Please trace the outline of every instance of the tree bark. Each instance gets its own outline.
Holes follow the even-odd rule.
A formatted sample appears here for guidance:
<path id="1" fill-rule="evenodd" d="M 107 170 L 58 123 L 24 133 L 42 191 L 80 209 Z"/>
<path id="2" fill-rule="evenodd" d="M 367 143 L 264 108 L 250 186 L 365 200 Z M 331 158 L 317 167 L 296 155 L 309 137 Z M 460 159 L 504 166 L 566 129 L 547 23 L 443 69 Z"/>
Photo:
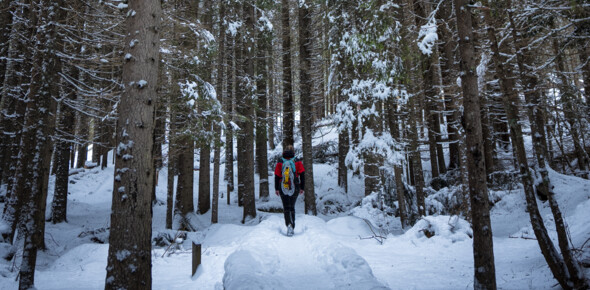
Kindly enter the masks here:
<path id="1" fill-rule="evenodd" d="M 23 191 L 19 195 L 25 198 L 20 218 L 22 223 L 21 229 L 24 240 L 22 263 L 19 273 L 19 289 L 28 289 L 34 287 L 34 275 L 38 249 L 44 249 L 45 212 L 50 170 L 51 154 L 53 147 L 50 137 L 54 134 L 55 126 L 56 103 L 54 99 L 59 99 L 59 83 L 57 75 L 52 72 L 61 71 L 61 59 L 57 57 L 59 49 L 64 47 L 56 27 L 65 20 L 65 11 L 60 9 L 64 1 L 33 1 L 30 23 L 36 30 L 32 40 L 35 45 L 32 59 L 31 84 L 27 93 L 27 104 L 25 122 L 24 126 L 29 129 L 23 132 L 19 153 L 20 159 L 16 170 L 19 171 L 25 181 L 25 186 L 17 189 Z M 56 13 L 49 13 L 49 11 L 56 11 Z"/>
<path id="2" fill-rule="evenodd" d="M 217 70 L 216 90 L 218 99 L 223 103 L 227 97 L 226 92 L 224 89 L 226 73 L 225 64 L 226 63 L 225 56 L 225 28 L 222 24 L 225 17 L 225 4 L 222 0 L 219 4 L 219 34 L 218 47 Z M 218 223 L 219 195 L 220 164 L 221 156 L 221 124 L 214 124 L 215 135 L 214 148 L 214 157 L 213 190 L 212 205 L 211 224 Z M 223 120 L 219 120 L 219 122 L 223 122 Z"/>
<path id="3" fill-rule="evenodd" d="M 0 102 L 0 130 L 9 134 L 2 134 L 6 152 L 3 172 L 7 183 L 6 203 L 2 217 L 5 223 L 10 226 L 10 231 L 2 233 L 5 240 L 13 241 L 23 202 L 22 189 L 25 181 L 22 176 L 17 174 L 20 146 L 22 135 L 22 128 L 25 121 L 25 116 L 27 105 L 25 101 L 30 81 L 31 59 L 32 50 L 24 48 L 34 45 L 30 42 L 33 37 L 35 30 L 23 21 L 32 17 L 31 3 L 14 0 L 11 5 L 25 4 L 15 9 L 15 16 L 11 28 L 8 49 L 8 56 L 2 91 L 2 98 Z M 6 116 L 14 116 L 9 118 Z"/>
<path id="4" fill-rule="evenodd" d="M 242 9 L 245 20 L 245 24 L 238 45 L 238 52 L 241 52 L 235 57 L 239 62 L 239 67 L 243 73 L 239 76 L 240 82 L 238 92 L 239 93 L 237 106 L 239 122 L 240 132 L 238 136 L 238 196 L 243 206 L 243 215 L 242 224 L 256 217 L 254 176 L 254 172 L 252 166 L 254 163 L 254 108 L 253 104 L 255 92 L 254 85 L 254 67 L 255 45 L 252 35 L 255 28 L 255 10 L 252 3 L 242 3 Z"/>
<path id="5" fill-rule="evenodd" d="M 88 130 L 89 125 L 88 120 L 90 118 L 83 113 L 78 113 L 78 130 L 77 135 L 80 143 L 78 144 L 77 151 L 78 151 L 77 155 L 76 168 L 84 168 L 87 160 L 88 150 L 88 141 L 89 137 L 88 134 L 89 128 Z M 80 96 L 79 102 L 86 102 L 85 97 Z"/>
<path id="6" fill-rule="evenodd" d="M 135 43 L 135 46 L 126 46 L 125 51 L 134 57 L 123 64 L 123 84 L 127 84 L 119 104 L 119 118 L 117 122 L 117 148 L 115 164 L 116 177 L 114 182 L 107 271 L 104 289 L 151 289 L 151 245 L 152 223 L 151 191 L 153 187 L 153 134 L 155 126 L 156 86 L 158 82 L 159 56 L 159 37 L 161 10 L 161 2 L 156 0 L 141 1 L 137 0 L 129 0 L 129 9 L 135 11 L 136 15 L 126 18 L 128 35 L 125 43 Z"/>
<path id="7" fill-rule="evenodd" d="M 194 203 L 193 199 L 194 191 L 194 142 L 191 136 L 180 136 L 177 146 L 178 157 L 177 161 L 178 175 L 175 208 L 175 215 L 179 214 L 185 218 L 190 213 L 194 212 Z"/>
<path id="8" fill-rule="evenodd" d="M 169 144 L 168 160 L 167 179 L 167 188 L 166 211 L 166 229 L 172 229 L 173 225 L 174 206 L 173 201 L 174 203 L 174 182 L 175 176 L 177 172 L 175 159 L 173 146 L 171 141 Z"/>
<path id="9" fill-rule="evenodd" d="M 228 74 L 230 77 L 228 88 L 229 90 L 231 85 L 231 93 L 226 94 L 223 100 L 226 114 L 224 119 L 225 125 L 225 172 L 224 179 L 227 184 L 227 203 L 229 206 L 231 194 L 234 190 L 234 149 L 233 151 L 234 144 L 233 139 L 234 137 L 232 124 L 233 120 L 233 104 L 235 101 L 235 85 L 234 85 L 236 77 L 235 58 L 235 47 L 231 47 L 227 49 L 227 59 L 231 61 L 231 67 L 228 67 Z"/>
<path id="10" fill-rule="evenodd" d="M 3 113 L 6 108 L 5 106 L 6 100 L 2 100 L 6 95 L 1 91 L 4 91 L 4 86 L 6 70 L 8 64 L 8 60 L 10 44 L 11 29 L 10 25 L 13 21 L 13 14 L 16 9 L 15 8 L 14 1 L 2 1 L 0 4 L 0 88 L 3 88 L 0 91 L 0 113 Z M 10 143 L 7 142 L 11 139 L 4 134 L 0 134 L 0 162 L 2 162 L 0 166 L 0 185 L 6 181 L 5 175 L 6 176 L 9 168 L 8 165 L 10 164 L 9 157 L 9 153 Z M 5 132 L 3 122 L 4 124 L 4 118 L 3 115 L 0 119 L 0 132 Z"/>
<path id="11" fill-rule="evenodd" d="M 284 149 L 288 145 L 294 145 L 294 127 L 295 129 L 294 104 L 295 106 L 292 90 L 291 58 L 291 33 L 290 31 L 291 27 L 289 19 L 290 19 L 290 7 L 289 5 L 290 1 L 286 0 L 281 0 L 281 13 L 283 29 L 282 33 L 283 61 L 283 136 L 283 140 L 282 144 Z"/>
<path id="12" fill-rule="evenodd" d="M 348 169 L 346 165 L 346 157 L 349 151 L 350 144 L 349 137 L 349 132 L 347 128 L 338 133 L 338 185 L 346 192 L 348 192 Z"/>
<path id="13" fill-rule="evenodd" d="M 221 148 L 220 144 L 221 142 L 220 138 L 221 132 L 221 127 L 215 123 L 215 133 L 214 158 L 213 181 L 212 206 L 211 223 L 218 223 L 219 193 L 220 166 Z"/>
<path id="14" fill-rule="evenodd" d="M 197 214 L 204 214 L 210 209 L 211 203 L 211 183 L 210 179 L 211 155 L 210 145 L 208 141 L 207 143 L 200 147 L 200 163 L 199 174 L 198 203 L 198 207 Z"/>
<path id="15" fill-rule="evenodd" d="M 258 34 L 257 44 L 256 81 L 257 92 L 256 121 L 256 161 L 259 177 L 259 200 L 264 201 L 268 201 L 269 197 L 269 185 L 268 162 L 268 148 L 267 144 L 268 138 L 268 134 L 267 130 L 268 124 L 267 112 L 268 114 L 267 102 L 268 98 L 267 93 L 267 80 L 269 77 L 267 61 L 267 56 L 270 49 L 271 36 L 269 31 L 264 30 Z"/>
<path id="16" fill-rule="evenodd" d="M 456 74 L 455 49 L 457 45 L 454 36 L 455 27 L 452 15 L 452 2 L 446 1 L 441 4 L 439 13 L 441 21 L 440 28 L 440 38 L 442 42 L 439 48 L 441 51 L 441 71 L 442 81 L 445 103 L 445 115 L 447 119 L 447 127 L 449 146 L 449 169 L 460 169 L 460 155 L 459 146 L 460 142 L 459 121 L 460 118 L 456 104 L 458 98 L 456 81 L 457 77 Z"/>
<path id="17" fill-rule="evenodd" d="M 459 42 L 461 77 L 461 85 L 464 96 L 464 111 L 467 151 L 467 163 L 469 167 L 469 189 L 471 204 L 471 214 L 473 226 L 474 278 L 474 289 L 496 289 L 496 284 L 492 232 L 489 210 L 489 200 L 487 192 L 487 187 L 485 167 L 485 160 L 483 156 L 483 142 L 481 129 L 480 110 L 476 69 L 476 65 L 473 43 L 472 18 L 468 0 L 454 0 Z"/>
<path id="18" fill-rule="evenodd" d="M 303 162 L 305 166 L 305 193 L 304 197 L 306 214 L 317 215 L 316 200 L 314 186 L 312 145 L 313 101 L 312 87 L 311 64 L 312 49 L 311 26 L 311 14 L 307 3 L 302 3 L 298 9 L 299 27 L 300 83 L 300 93 L 301 123 Z"/>
<path id="19" fill-rule="evenodd" d="M 56 169 L 56 175 L 54 196 L 52 206 L 52 219 L 53 224 L 67 221 L 67 200 L 69 181 L 69 177 L 70 151 L 72 146 L 71 142 L 66 141 L 69 136 L 73 135 L 74 131 L 75 115 L 74 111 L 70 108 L 68 104 L 62 103 L 60 110 L 61 114 L 59 118 L 58 127 L 58 141 L 56 145 L 56 162 L 54 165 Z M 63 82 L 68 91 L 66 98 L 71 101 L 76 100 L 76 89 L 72 86 L 67 84 L 67 82 Z M 73 79 L 77 79 L 78 69 L 74 67 L 70 69 L 69 74 Z"/>

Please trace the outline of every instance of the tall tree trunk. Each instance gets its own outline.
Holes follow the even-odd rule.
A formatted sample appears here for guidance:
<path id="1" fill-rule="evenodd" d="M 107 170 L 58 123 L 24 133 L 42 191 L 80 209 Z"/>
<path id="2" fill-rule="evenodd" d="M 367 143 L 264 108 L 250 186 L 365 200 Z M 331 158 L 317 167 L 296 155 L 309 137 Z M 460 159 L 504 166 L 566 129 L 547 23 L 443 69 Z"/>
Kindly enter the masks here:
<path id="1" fill-rule="evenodd" d="M 346 165 L 346 157 L 349 151 L 350 147 L 350 136 L 349 129 L 341 124 L 337 124 L 339 130 L 338 137 L 338 186 L 348 193 L 348 169 Z M 337 80 L 338 86 L 333 90 L 336 90 L 337 98 L 339 103 L 347 102 L 347 97 L 343 91 L 342 87 L 342 83 L 346 78 L 346 72 L 343 68 L 342 62 L 338 62 L 336 70 L 340 72 L 341 79 Z"/>
<path id="2" fill-rule="evenodd" d="M 198 206 L 197 213 L 200 214 L 204 214 L 210 210 L 211 206 L 211 141 L 209 137 L 204 141 L 200 141 L 199 176 Z M 200 18 L 204 29 L 212 33 L 213 21 L 213 4 L 211 0 L 202 0 L 202 6 L 198 18 Z M 215 65 L 213 59 L 209 53 L 208 49 L 204 49 L 201 53 L 207 58 L 198 67 L 201 72 L 203 80 L 209 83 L 213 83 L 213 78 L 212 73 Z M 213 131 L 212 123 L 210 118 L 205 118 L 204 123 L 206 132 L 210 132 Z M 198 102 L 199 106 L 202 106 L 202 102 Z"/>
<path id="3" fill-rule="evenodd" d="M 394 168 L 396 191 L 398 203 L 398 210 L 400 218 L 402 228 L 407 228 L 409 225 L 407 203 L 405 196 L 405 189 L 403 179 L 403 161 L 398 158 L 395 163 Z M 396 105 L 394 99 L 390 98 L 387 102 L 387 118 L 389 123 L 388 125 L 391 135 L 399 147 L 395 149 L 399 150 L 401 146 L 399 146 L 402 135 L 401 134 L 401 130 L 399 130 L 399 121 L 396 115 Z M 404 152 L 397 152 L 401 156 Z"/>
<path id="4" fill-rule="evenodd" d="M 54 133 L 55 127 L 56 104 L 54 100 L 59 98 L 59 83 L 57 75 L 52 72 L 61 71 L 61 60 L 57 57 L 59 50 L 63 48 L 57 26 L 62 23 L 65 18 L 65 11 L 60 9 L 64 2 L 59 0 L 50 2 L 41 1 L 32 3 L 34 8 L 31 14 L 31 25 L 37 29 L 33 39 L 35 44 L 32 61 L 33 65 L 30 75 L 31 85 L 27 94 L 27 109 L 24 127 L 28 128 L 22 136 L 19 156 L 22 156 L 16 169 L 21 171 L 22 177 L 26 182 L 22 193 L 17 193 L 25 198 L 21 217 L 24 242 L 22 261 L 19 274 L 19 289 L 28 289 L 34 287 L 34 276 L 37 254 L 37 250 L 44 248 L 45 212 L 50 170 L 51 154 L 53 147 L 50 137 Z M 56 11 L 56 13 L 49 13 L 49 11 Z"/>
<path id="5" fill-rule="evenodd" d="M 172 94 L 168 94 L 167 98 L 169 110 L 168 111 L 168 116 L 167 116 L 170 121 L 169 126 L 169 142 L 168 146 L 167 190 L 166 213 L 166 229 L 172 229 L 173 225 L 173 217 L 175 213 L 174 210 L 175 209 L 174 200 L 175 176 L 179 175 L 178 174 L 178 155 L 177 144 L 174 137 L 176 134 L 174 121 L 176 117 L 171 103 L 173 102 L 174 98 Z"/>
<path id="6" fill-rule="evenodd" d="M 418 94 L 413 94 L 409 103 L 410 108 L 409 119 L 410 124 L 409 127 L 410 149 L 411 167 L 413 171 L 411 175 L 414 179 L 419 216 L 425 216 L 426 214 L 425 196 L 424 191 L 425 186 L 423 172 L 419 142 L 417 118 L 418 118 L 417 106 L 418 106 L 416 98 L 418 98 Z"/>
<path id="7" fill-rule="evenodd" d="M 428 131 L 428 139 L 432 178 L 438 177 L 439 173 L 443 173 L 444 163 L 439 165 L 437 138 L 440 134 L 440 124 L 437 125 L 438 115 L 436 111 L 438 100 L 438 91 L 440 87 L 440 81 L 438 69 L 438 61 L 439 57 L 437 44 L 431 49 L 432 53 L 428 55 L 421 54 L 422 85 L 425 102 L 424 108 L 425 114 L 426 124 Z M 414 5 L 414 11 L 416 14 L 416 21 L 420 26 L 427 25 L 426 20 L 432 10 L 431 4 L 424 1 L 417 1 Z"/>
<path id="8" fill-rule="evenodd" d="M 489 209 L 489 200 L 487 192 L 487 187 L 485 167 L 485 161 L 483 157 L 483 144 L 477 81 L 476 66 L 473 43 L 472 18 L 468 0 L 454 0 L 459 42 L 461 77 L 461 85 L 464 96 L 465 113 L 464 113 L 469 174 L 469 189 L 471 204 L 471 213 L 473 229 L 474 277 L 474 289 L 496 289 L 496 283 L 492 233 Z"/>
<path id="9" fill-rule="evenodd" d="M 405 77 L 403 81 L 403 85 L 409 96 L 408 107 L 409 115 L 408 119 L 409 123 L 408 129 L 409 147 L 410 163 L 409 161 L 410 172 L 409 176 L 413 182 L 410 183 L 415 185 L 418 211 L 418 216 L 426 216 L 426 210 L 424 192 L 424 180 L 419 141 L 418 126 L 421 122 L 421 117 L 420 94 L 415 87 L 421 85 L 418 81 L 419 75 L 415 72 L 414 64 L 420 61 L 411 52 L 411 42 L 407 40 L 417 38 L 415 31 L 412 29 L 416 24 L 414 13 L 415 9 L 414 4 L 412 0 L 406 0 L 402 9 L 403 19 L 402 25 L 406 28 L 406 33 L 402 36 L 403 40 L 401 45 L 404 56 L 403 64 Z"/>
<path id="10" fill-rule="evenodd" d="M 104 133 L 103 131 L 104 129 L 99 118 L 93 118 L 93 128 L 92 147 L 92 151 L 91 160 L 93 163 L 97 163 L 98 166 L 100 166 L 101 157 L 102 153 L 101 138 Z"/>
<path id="11" fill-rule="evenodd" d="M 459 120 L 460 118 L 457 106 L 458 102 L 458 96 L 456 88 L 456 74 L 455 49 L 457 44 L 453 35 L 455 31 L 454 19 L 452 16 L 452 2 L 446 1 L 441 4 L 439 13 L 441 21 L 440 39 L 443 41 L 439 47 L 442 59 L 441 66 L 441 74 L 442 78 L 445 103 L 445 113 L 447 120 L 447 127 L 449 146 L 449 169 L 460 169 L 460 152 L 459 147 L 460 141 Z"/>
<path id="12" fill-rule="evenodd" d="M 236 76 L 235 59 L 235 45 L 227 50 L 228 55 L 226 59 L 231 60 L 231 67 L 228 67 L 228 74 L 230 77 L 228 88 L 231 86 L 231 93 L 226 94 L 223 100 L 226 114 L 225 117 L 225 130 L 224 128 L 225 136 L 225 174 L 224 179 L 227 184 L 227 203 L 229 206 L 231 194 L 234 190 L 234 155 L 233 130 L 232 126 L 233 118 L 233 105 L 235 98 L 235 87 L 234 85 Z"/>
<path id="13" fill-rule="evenodd" d="M 8 60 L 7 60 L 11 30 L 10 24 L 13 22 L 13 13 L 16 9 L 16 6 L 14 4 L 15 1 L 2 1 L 0 4 L 0 85 L 3 85 Z M 2 97 L 0 94 L 0 101 Z"/>
<path id="14" fill-rule="evenodd" d="M 167 188 L 166 211 L 166 229 L 172 229 L 173 224 L 174 206 L 173 201 L 174 203 L 174 181 L 177 170 L 176 167 L 177 166 L 175 161 L 174 150 L 172 146 L 172 142 L 170 142 L 169 145 L 168 159 L 167 180 Z"/>
<path id="15" fill-rule="evenodd" d="M 3 113 L 6 108 L 5 106 L 6 100 L 2 100 L 6 95 L 1 91 L 4 91 L 4 86 L 6 70 L 8 64 L 8 60 L 10 44 L 11 29 L 10 25 L 13 21 L 13 14 L 16 9 L 14 2 L 16 1 L 2 1 L 0 4 L 0 89 L 0 113 Z M 9 167 L 9 149 L 10 145 L 7 141 L 10 139 L 4 134 L 0 134 L 0 185 L 6 181 L 5 175 L 6 177 Z M 3 124 L 4 119 L 3 115 L 0 119 L 0 132 L 5 132 Z"/>
<path id="16" fill-rule="evenodd" d="M 209 141 L 200 148 L 200 162 L 199 174 L 198 203 L 198 207 L 197 214 L 204 214 L 210 209 L 211 201 L 211 184 L 210 180 L 211 154 L 210 146 Z M 207 130 L 210 130 L 208 126 Z"/>
<path id="17" fill-rule="evenodd" d="M 178 141 L 177 147 L 178 157 L 177 161 L 178 175 L 176 194 L 175 211 L 175 215 L 179 214 L 184 217 L 194 211 L 194 203 L 193 199 L 194 189 L 194 141 L 191 136 L 181 136 Z"/>
<path id="18" fill-rule="evenodd" d="M 292 91 L 291 60 L 291 33 L 290 31 L 291 27 L 289 19 L 290 19 L 290 7 L 289 5 L 290 1 L 286 0 L 281 0 L 281 12 L 283 31 L 282 39 L 283 55 L 283 132 L 283 140 L 282 144 L 284 149 L 288 145 L 294 145 L 294 131 L 295 125 L 294 107 L 295 103 Z"/>
<path id="19" fill-rule="evenodd" d="M 268 148 L 267 144 L 268 138 L 267 126 L 268 122 L 267 113 L 269 111 L 267 107 L 267 81 L 269 77 L 267 61 L 267 57 L 270 50 L 271 35 L 269 31 L 263 31 L 258 34 L 257 44 L 256 81 L 257 95 L 256 118 L 256 161 L 259 177 L 259 199 L 266 202 L 269 198 L 269 185 L 268 162 Z"/>
<path id="20" fill-rule="evenodd" d="M 304 197 L 306 214 L 317 215 L 316 200 L 314 186 L 312 144 L 313 103 L 312 90 L 311 61 L 312 52 L 311 23 L 311 14 L 307 3 L 302 3 L 298 10 L 299 27 L 300 85 L 300 97 L 301 119 L 300 125 L 302 134 L 303 163 L 305 164 L 305 193 Z"/>
<path id="21" fill-rule="evenodd" d="M 22 190 L 15 190 L 16 187 L 23 188 L 24 179 L 17 172 L 22 131 L 27 106 L 25 93 L 28 89 L 32 50 L 24 47 L 33 46 L 30 42 L 35 32 L 24 20 L 31 18 L 32 11 L 30 2 L 15 0 L 10 4 L 16 9 L 10 31 L 10 39 L 8 45 L 8 56 L 4 78 L 0 103 L 0 132 L 8 132 L 2 135 L 4 147 L 0 149 L 7 151 L 2 166 L 4 166 L 3 174 L 6 178 L 7 186 L 6 202 L 2 217 L 5 223 L 10 226 L 10 231 L 1 233 L 6 240 L 12 241 L 15 233 L 23 202 Z"/>
<path id="22" fill-rule="evenodd" d="M 155 111 L 157 95 L 156 86 L 158 82 L 159 56 L 159 37 L 161 10 L 161 2 L 156 0 L 129 0 L 129 9 L 137 13 L 132 17 L 127 17 L 127 38 L 125 44 L 137 40 L 136 46 L 126 47 L 125 51 L 135 56 L 123 65 L 123 83 L 127 85 L 119 103 L 119 118 L 117 122 L 117 146 L 115 170 L 119 177 L 114 182 L 108 260 L 105 289 L 151 289 L 151 245 L 152 223 L 151 191 L 153 187 L 153 136 L 155 125 Z"/>
<path id="23" fill-rule="evenodd" d="M 219 193 L 220 166 L 221 148 L 220 144 L 221 142 L 220 138 L 221 132 L 221 127 L 215 123 L 215 134 L 214 155 L 213 182 L 212 205 L 211 203 L 212 210 L 211 219 L 211 223 L 218 223 Z"/>
<path id="24" fill-rule="evenodd" d="M 69 180 L 69 168 L 72 144 L 71 142 L 66 141 L 74 132 L 75 114 L 72 108 L 63 101 L 60 110 L 61 114 L 59 118 L 57 135 L 58 139 L 56 146 L 56 163 L 53 165 L 56 169 L 56 175 L 54 196 L 52 206 L 52 221 L 54 224 L 67 221 L 67 200 Z M 66 88 L 67 94 L 64 98 L 70 101 L 75 101 L 77 91 L 74 86 L 70 85 L 66 82 L 61 82 Z M 79 72 L 77 68 L 73 67 L 64 72 L 73 79 L 78 79 Z"/>
<path id="25" fill-rule="evenodd" d="M 225 4 L 222 0 L 219 4 L 219 37 L 218 46 L 217 71 L 216 90 L 219 102 L 224 102 L 227 97 L 226 92 L 224 89 L 226 73 L 225 64 L 226 63 L 225 56 L 225 28 L 222 24 L 225 16 Z M 215 135 L 214 148 L 214 158 L 213 189 L 212 206 L 211 223 L 218 223 L 219 193 L 220 166 L 221 154 L 221 124 L 216 123 L 214 126 Z"/>
<path id="26" fill-rule="evenodd" d="M 240 52 L 235 58 L 240 62 L 238 67 L 244 72 L 240 77 L 238 104 L 237 108 L 239 116 L 240 133 L 238 136 L 238 196 L 243 206 L 243 215 L 242 224 L 256 217 L 254 176 L 254 172 L 252 166 L 254 163 L 254 107 L 252 103 L 254 99 L 255 90 L 254 85 L 254 67 L 255 47 L 254 38 L 252 37 L 255 26 L 254 18 L 255 10 L 251 2 L 242 4 L 242 9 L 245 20 L 245 24 L 242 34 L 238 43 L 238 52 Z"/>
<path id="27" fill-rule="evenodd" d="M 89 137 L 88 135 L 89 127 L 88 116 L 83 113 L 79 113 L 77 124 L 79 126 L 77 135 L 79 139 L 77 158 L 76 164 L 76 168 L 84 168 L 87 159 L 88 151 L 88 141 Z M 80 96 L 79 102 L 84 102 L 86 101 L 84 97 Z"/>

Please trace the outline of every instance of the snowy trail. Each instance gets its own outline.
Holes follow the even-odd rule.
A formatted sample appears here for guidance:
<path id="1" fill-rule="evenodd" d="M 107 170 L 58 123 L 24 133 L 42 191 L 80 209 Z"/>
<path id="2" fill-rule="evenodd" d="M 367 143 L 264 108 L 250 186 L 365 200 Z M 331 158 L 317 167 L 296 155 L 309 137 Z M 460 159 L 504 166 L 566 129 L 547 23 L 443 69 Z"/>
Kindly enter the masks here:
<path id="1" fill-rule="evenodd" d="M 245 289 L 360 289 L 387 289 L 373 275 L 368 263 L 351 248 L 343 246 L 330 235 L 325 222 L 318 218 L 307 216 L 298 216 L 297 225 L 294 237 L 285 237 L 284 232 L 284 223 L 281 215 L 271 215 L 252 230 L 249 234 L 245 236 L 239 248 L 228 257 L 224 265 L 225 271 L 223 279 L 223 286 L 227 289 L 244 289 L 244 285 L 250 285 Z"/>
<path id="2" fill-rule="evenodd" d="M 334 288 L 334 284 L 330 282 L 328 273 L 318 265 L 317 258 L 310 255 L 311 251 L 308 241 L 309 237 L 304 234 L 307 228 L 306 221 L 300 221 L 293 237 L 289 237 L 285 236 L 286 232 L 281 220 L 274 215 L 267 222 L 269 226 L 260 227 L 252 232 L 250 241 L 247 245 L 254 247 L 258 245 L 262 246 L 259 252 L 260 258 L 272 260 L 268 266 L 272 272 L 272 276 L 281 283 L 281 288 L 306 288 L 310 289 L 316 287 L 327 289 Z"/>

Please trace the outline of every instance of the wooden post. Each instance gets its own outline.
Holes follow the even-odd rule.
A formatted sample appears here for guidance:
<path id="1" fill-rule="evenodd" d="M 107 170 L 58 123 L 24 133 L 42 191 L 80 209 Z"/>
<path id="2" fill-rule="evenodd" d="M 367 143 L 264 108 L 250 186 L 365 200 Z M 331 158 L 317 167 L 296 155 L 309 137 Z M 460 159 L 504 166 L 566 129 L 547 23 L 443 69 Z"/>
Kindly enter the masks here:
<path id="1" fill-rule="evenodd" d="M 192 277 L 195 274 L 198 267 L 201 263 L 201 244 L 197 244 L 193 242 L 192 245 Z"/>

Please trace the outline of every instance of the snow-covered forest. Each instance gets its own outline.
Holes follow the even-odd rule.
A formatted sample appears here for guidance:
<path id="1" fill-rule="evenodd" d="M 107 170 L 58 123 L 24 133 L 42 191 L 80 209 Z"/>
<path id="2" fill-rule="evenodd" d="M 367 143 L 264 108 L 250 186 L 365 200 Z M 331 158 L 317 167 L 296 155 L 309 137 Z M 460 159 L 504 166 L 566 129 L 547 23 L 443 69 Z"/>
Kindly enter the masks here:
<path id="1" fill-rule="evenodd" d="M 192 0 L 0 0 L 0 289 L 589 289 L 590 282 L 590 4 L 584 0 Z M 293 227 L 282 187 L 290 145 L 294 148 L 297 189 Z"/>

